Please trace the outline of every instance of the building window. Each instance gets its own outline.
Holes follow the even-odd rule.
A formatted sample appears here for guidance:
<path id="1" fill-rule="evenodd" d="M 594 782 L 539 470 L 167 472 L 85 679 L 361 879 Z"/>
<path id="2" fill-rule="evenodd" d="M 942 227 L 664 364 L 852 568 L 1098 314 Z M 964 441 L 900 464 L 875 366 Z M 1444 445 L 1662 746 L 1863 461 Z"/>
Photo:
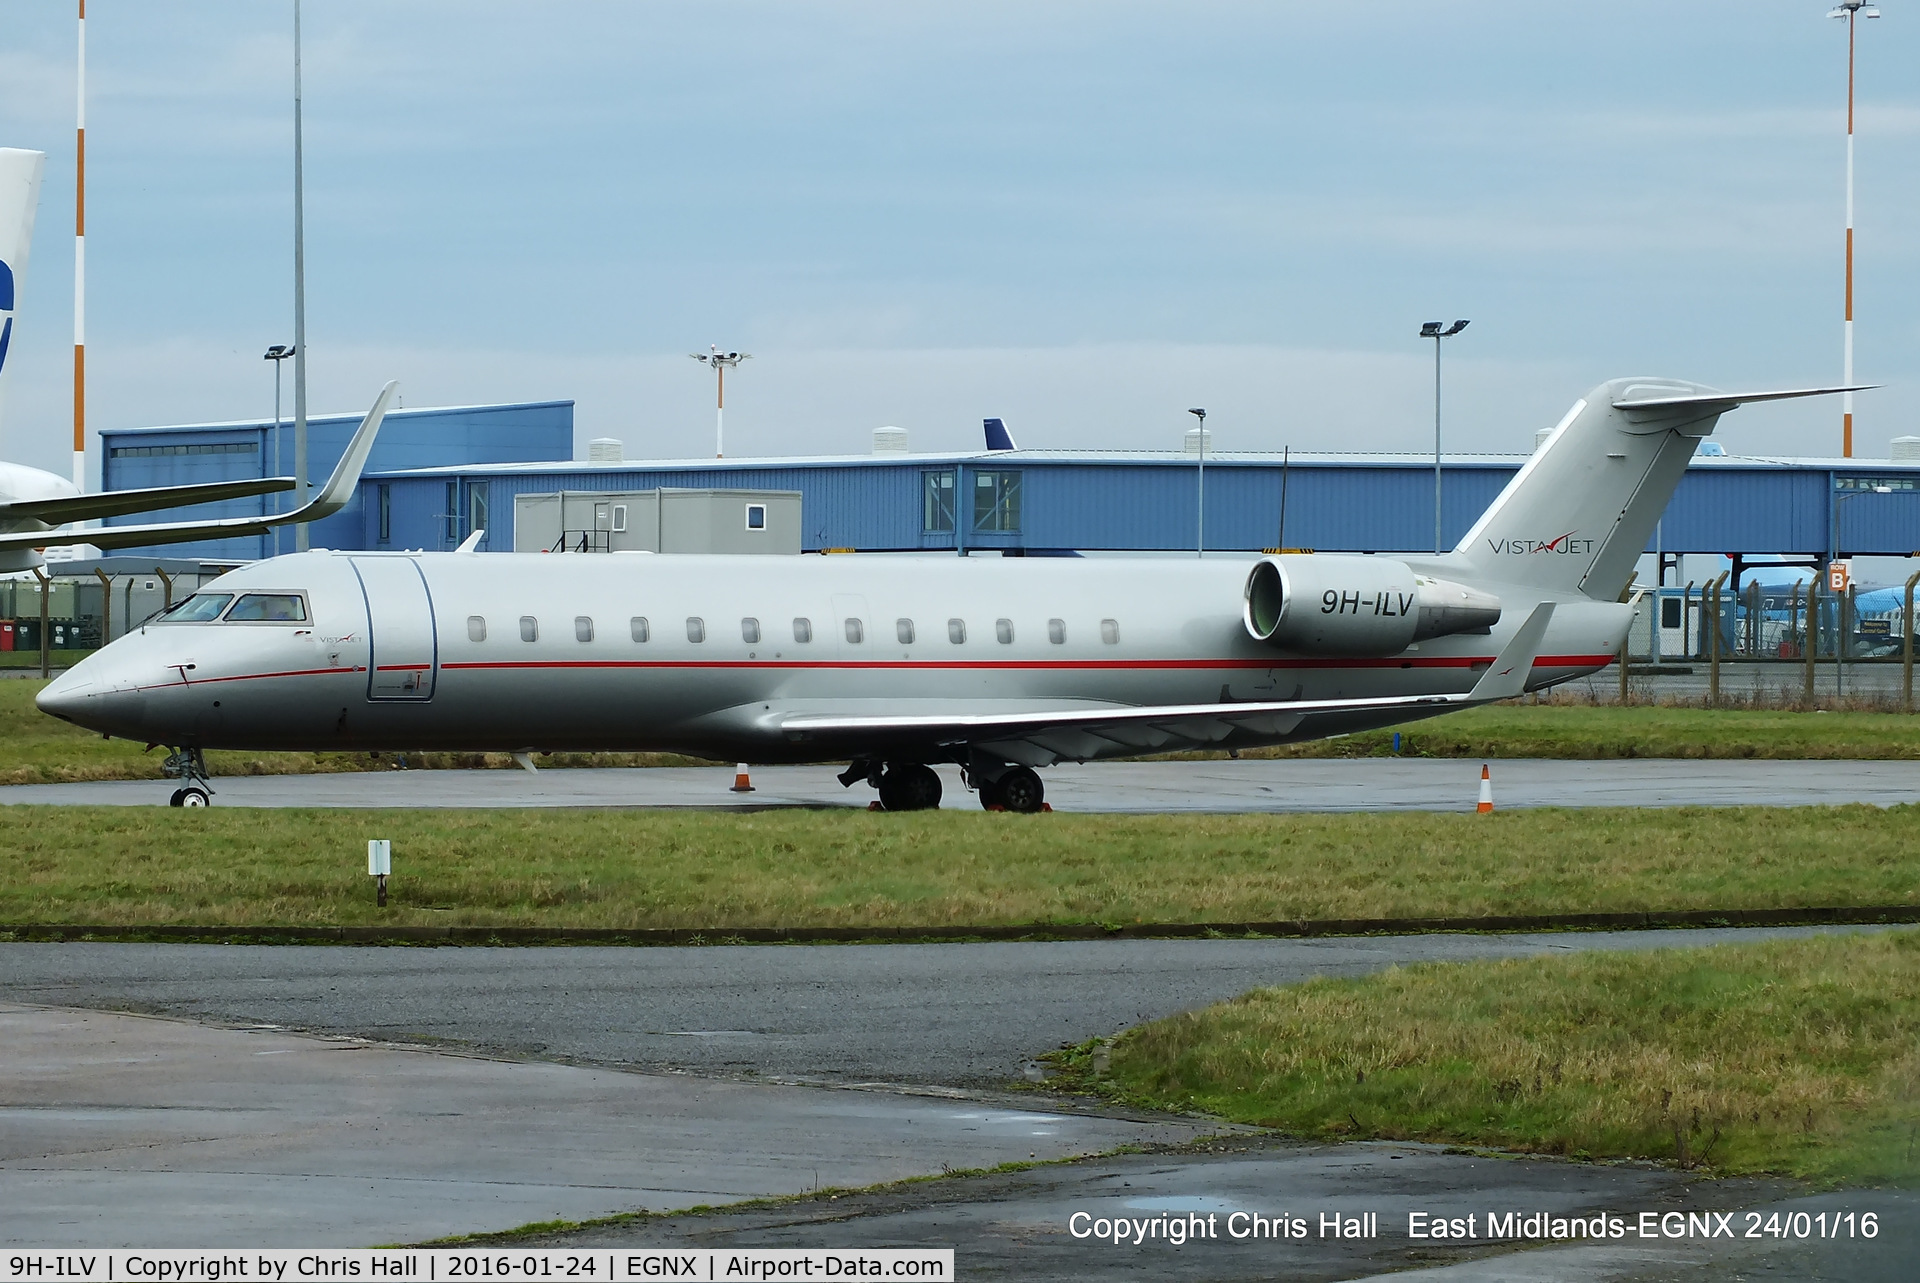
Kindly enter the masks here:
<path id="1" fill-rule="evenodd" d="M 996 634 L 998 642 L 1003 645 L 1012 643 L 1014 638 L 1013 625 L 1011 619 L 1001 618 L 996 620 Z"/>
<path id="2" fill-rule="evenodd" d="M 741 620 L 741 630 L 743 641 L 749 644 L 757 644 L 761 639 L 761 630 L 759 621 L 755 618 L 748 617 Z"/>
<path id="3" fill-rule="evenodd" d="M 445 500 L 442 517 L 445 544 L 449 546 L 457 545 L 461 538 L 459 527 L 459 483 L 455 481 L 445 482 Z"/>
<path id="4" fill-rule="evenodd" d="M 951 533 L 954 529 L 954 494 L 955 474 L 952 470 L 923 472 L 923 531 L 929 533 Z"/>
<path id="5" fill-rule="evenodd" d="M 612 511 L 612 531 L 618 533 L 627 531 L 627 505 L 621 504 L 615 504 Z"/>
<path id="6" fill-rule="evenodd" d="M 1064 644 L 1066 639 L 1066 632 L 1063 620 L 1057 618 L 1048 620 L 1048 634 L 1050 643 L 1056 645 Z"/>
<path id="7" fill-rule="evenodd" d="M 488 530 L 489 522 L 488 484 L 484 482 L 474 483 L 469 482 L 467 489 L 467 524 L 465 534 Z"/>
<path id="8" fill-rule="evenodd" d="M 112 447 L 109 452 L 111 458 L 120 458 L 257 453 L 260 449 L 259 443 L 255 441 L 200 444 L 188 444 L 152 446 Z"/>
<path id="9" fill-rule="evenodd" d="M 645 617 L 631 617 L 630 622 L 630 632 L 632 640 L 636 643 L 644 643 L 648 641 L 650 636 L 649 620 Z"/>
<path id="10" fill-rule="evenodd" d="M 973 502 L 972 529 L 978 532 L 1017 532 L 1020 528 L 1021 473 L 1016 471 L 981 471 L 973 474 Z"/>
<path id="11" fill-rule="evenodd" d="M 519 622 L 519 628 L 522 641 L 530 643 L 538 640 L 538 623 L 536 618 L 532 616 L 521 616 Z"/>
<path id="12" fill-rule="evenodd" d="M 849 618 L 844 621 L 844 634 L 847 642 L 851 644 L 861 644 L 863 640 L 863 625 L 861 620 L 857 618 Z"/>
<path id="13" fill-rule="evenodd" d="M 577 642 L 586 643 L 591 642 L 594 637 L 594 625 L 591 617 L 583 616 L 577 616 L 574 621 L 576 638 Z"/>
<path id="14" fill-rule="evenodd" d="M 377 485 L 378 519 L 378 542 L 382 544 L 390 543 L 391 537 L 391 486 L 385 482 Z"/>
<path id="15" fill-rule="evenodd" d="M 689 642 L 700 643 L 704 641 L 705 635 L 704 620 L 698 617 L 687 617 L 686 622 L 686 634 Z"/>
<path id="16" fill-rule="evenodd" d="M 915 639 L 915 632 L 913 620 L 905 618 L 896 620 L 896 634 L 899 643 L 903 645 L 912 645 Z"/>
<path id="17" fill-rule="evenodd" d="M 1675 597 L 1668 597 L 1661 600 L 1661 627 L 1665 629 L 1677 629 L 1682 627 L 1682 603 L 1680 599 Z"/>
<path id="18" fill-rule="evenodd" d="M 948 620 L 948 631 L 950 642 L 954 644 L 964 644 L 967 636 L 965 621 L 961 619 L 956 618 Z"/>
<path id="19" fill-rule="evenodd" d="M 762 531 L 766 529 L 766 506 L 762 504 L 748 504 L 745 510 L 745 529 L 752 531 Z"/>
<path id="20" fill-rule="evenodd" d="M 798 643 L 810 643 L 812 639 L 812 632 L 810 619 L 797 617 L 793 619 L 792 623 L 794 640 Z"/>
<path id="21" fill-rule="evenodd" d="M 476 615 L 467 617 L 467 634 L 471 642 L 480 643 L 486 640 L 487 631 L 485 617 Z"/>
<path id="22" fill-rule="evenodd" d="M 1103 644 L 1114 645 L 1119 642 L 1119 627 L 1115 619 L 1102 619 L 1101 624 L 1101 636 Z"/>

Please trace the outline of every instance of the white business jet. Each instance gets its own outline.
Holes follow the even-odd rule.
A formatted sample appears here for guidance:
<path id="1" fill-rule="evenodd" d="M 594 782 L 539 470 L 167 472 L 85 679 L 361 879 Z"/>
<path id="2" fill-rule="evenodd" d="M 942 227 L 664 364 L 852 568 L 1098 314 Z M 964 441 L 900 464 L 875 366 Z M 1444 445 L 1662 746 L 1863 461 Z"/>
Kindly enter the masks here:
<path id="1" fill-rule="evenodd" d="M 508 751 L 670 751 L 741 762 L 849 762 L 842 783 L 869 782 L 889 811 L 936 807 L 942 786 L 932 764 L 957 762 L 984 805 L 1027 813 L 1042 808 L 1042 766 L 1174 750 L 1251 748 L 1377 728 L 1517 695 L 1602 669 L 1618 653 L 1634 610 L 1619 599 L 1700 438 L 1735 405 L 1838 390 L 1730 394 L 1669 379 L 1612 380 L 1578 401 L 1457 547 L 1442 556 L 1281 555 L 1246 558 L 1030 559 L 857 556 L 531 555 L 455 552 L 293 554 L 242 567 L 74 667 L 38 695 L 40 709 L 93 731 L 172 747 L 176 806 L 208 803 L 203 749 Z"/>
<path id="2" fill-rule="evenodd" d="M 319 520 L 339 510 L 351 498 L 389 397 L 384 392 L 342 461 L 353 466 L 340 470 L 312 501 L 293 511 L 268 516 L 62 530 L 66 524 L 292 490 L 297 484 L 293 477 L 264 478 L 82 494 L 64 477 L 24 465 L 0 462 L 0 536 L 11 540 L 0 548 L 0 573 L 29 570 L 44 565 L 43 548 L 84 544 L 106 549 L 254 534 L 279 525 Z M 25 272 L 45 153 L 0 147 L 0 395 L 4 392 L 20 284 Z"/>

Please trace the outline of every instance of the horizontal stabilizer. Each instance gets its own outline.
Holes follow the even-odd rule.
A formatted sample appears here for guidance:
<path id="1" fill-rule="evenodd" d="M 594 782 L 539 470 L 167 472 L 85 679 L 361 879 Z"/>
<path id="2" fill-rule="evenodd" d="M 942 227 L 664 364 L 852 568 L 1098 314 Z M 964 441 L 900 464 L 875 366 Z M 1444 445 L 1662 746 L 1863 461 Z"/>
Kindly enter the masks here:
<path id="1" fill-rule="evenodd" d="M 1627 387 L 1623 397 L 1612 402 L 1615 409 L 1652 409 L 1690 406 L 1731 408 L 1746 404 L 1870 390 L 1880 385 L 1858 385 L 1739 393 L 1705 391 L 1682 394 L 1661 394 L 1665 391 L 1654 385 L 1646 390 L 1654 395 L 1638 395 L 1635 388 Z"/>
<path id="2" fill-rule="evenodd" d="M 396 380 L 387 384 L 357 429 L 329 479 L 309 503 L 291 512 L 270 516 L 232 518 L 201 521 L 101 527 L 87 530 L 19 532 L 0 535 L 0 551 L 78 544 L 88 544 L 105 549 L 253 535 L 278 526 L 320 520 L 344 508 L 354 494 L 387 409 L 397 390 Z"/>

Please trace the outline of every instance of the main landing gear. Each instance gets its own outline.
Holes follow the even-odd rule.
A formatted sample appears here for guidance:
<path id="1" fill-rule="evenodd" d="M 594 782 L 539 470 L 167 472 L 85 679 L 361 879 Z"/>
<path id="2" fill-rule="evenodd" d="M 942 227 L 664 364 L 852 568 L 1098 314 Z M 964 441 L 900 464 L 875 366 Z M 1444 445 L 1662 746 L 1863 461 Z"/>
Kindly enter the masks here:
<path id="1" fill-rule="evenodd" d="M 161 765 L 164 777 L 186 781 L 185 786 L 175 790 L 168 801 L 171 807 L 210 807 L 213 790 L 202 750 L 197 747 L 174 749 Z"/>
<path id="2" fill-rule="evenodd" d="M 863 779 L 878 790 L 880 807 L 887 811 L 907 811 L 935 809 L 939 806 L 943 789 L 938 775 L 930 766 L 915 762 L 879 762 L 858 759 L 837 778 L 847 788 Z"/>
<path id="3" fill-rule="evenodd" d="M 880 809 L 891 812 L 937 809 L 943 791 L 939 776 L 930 766 L 917 762 L 885 762 L 869 759 L 856 760 L 836 778 L 847 788 L 863 780 L 877 789 Z M 1042 780 L 1032 768 L 1005 763 L 976 760 L 962 768 L 969 786 L 976 789 L 983 809 L 1030 814 L 1046 810 Z"/>

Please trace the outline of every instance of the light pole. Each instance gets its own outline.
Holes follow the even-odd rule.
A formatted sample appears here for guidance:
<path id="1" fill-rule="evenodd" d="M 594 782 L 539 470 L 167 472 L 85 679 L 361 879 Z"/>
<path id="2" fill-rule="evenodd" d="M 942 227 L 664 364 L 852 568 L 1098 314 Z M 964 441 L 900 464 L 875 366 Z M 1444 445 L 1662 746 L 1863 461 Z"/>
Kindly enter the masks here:
<path id="1" fill-rule="evenodd" d="M 1433 339 L 1435 343 L 1435 393 L 1434 397 L 1435 417 L 1434 481 L 1434 550 L 1436 555 L 1443 553 L 1442 532 L 1441 413 L 1441 340 L 1458 334 L 1471 322 L 1460 318 L 1444 329 L 1441 321 L 1428 321 L 1421 326 L 1420 337 Z"/>
<path id="2" fill-rule="evenodd" d="M 1198 435 L 1197 505 L 1198 509 L 1196 544 L 1196 557 L 1202 557 L 1204 553 L 1204 468 L 1207 437 L 1205 426 L 1206 412 L 1205 408 L 1190 408 L 1188 412 L 1199 420 Z"/>
<path id="3" fill-rule="evenodd" d="M 715 346 L 710 346 L 710 354 L 689 354 L 691 358 L 709 366 L 715 371 L 717 378 L 716 440 L 716 458 L 723 458 L 724 384 L 725 371 L 729 368 L 737 367 L 742 360 L 751 359 L 751 353 L 729 352 L 723 353 Z"/>
<path id="4" fill-rule="evenodd" d="M 1844 269 L 1843 384 L 1850 387 L 1853 382 L 1853 270 L 1854 248 L 1854 131 L 1855 31 L 1857 17 L 1879 18 L 1880 12 L 1865 0 L 1843 0 L 1828 13 L 1829 18 L 1844 18 L 1848 23 L 1848 48 L 1845 231 Z M 1843 457 L 1852 457 L 1853 404 L 1852 391 L 1842 393 L 1843 427 Z"/>
<path id="5" fill-rule="evenodd" d="M 1830 567 L 1843 559 L 1840 537 L 1841 527 L 1841 506 L 1847 501 L 1869 494 L 1892 494 L 1894 489 L 1889 485 L 1878 484 L 1842 493 L 1836 486 L 1833 506 Z M 1843 695 L 1844 677 L 1844 657 L 1848 642 L 1846 610 L 1847 595 L 1843 589 L 1834 587 L 1836 617 L 1835 634 L 1835 697 Z"/>
<path id="6" fill-rule="evenodd" d="M 295 507 L 303 507 L 307 501 L 308 457 L 308 431 L 306 385 L 306 348 L 304 294 L 304 210 L 300 0 L 294 0 L 294 357 Z M 304 553 L 309 549 L 309 524 L 303 521 L 294 528 L 296 551 Z"/>
<path id="7" fill-rule="evenodd" d="M 294 353 L 293 346 L 276 344 L 269 347 L 262 358 L 274 362 L 275 378 L 275 408 L 272 453 L 272 476 L 279 476 L 281 467 L 281 386 L 282 362 Z M 273 555 L 278 555 L 280 546 L 280 528 L 276 526 L 271 532 Z M 276 495 L 273 501 L 275 514 L 281 510 L 281 499 Z"/>

